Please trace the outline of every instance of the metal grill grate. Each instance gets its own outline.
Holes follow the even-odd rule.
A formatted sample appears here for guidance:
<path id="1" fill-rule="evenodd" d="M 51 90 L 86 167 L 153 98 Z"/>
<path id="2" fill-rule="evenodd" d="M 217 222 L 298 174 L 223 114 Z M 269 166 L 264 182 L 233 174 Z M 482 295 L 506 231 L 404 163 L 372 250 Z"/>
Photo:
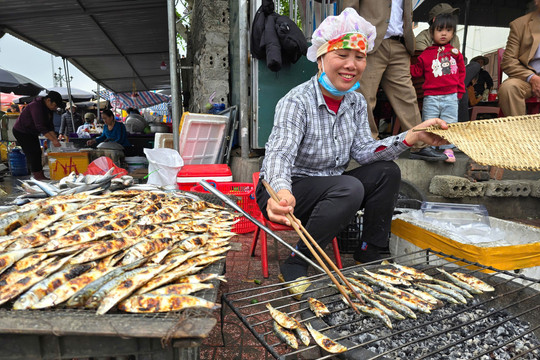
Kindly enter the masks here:
<path id="1" fill-rule="evenodd" d="M 342 303 L 335 289 L 329 287 L 330 281 L 326 275 L 317 275 L 309 278 L 312 284 L 298 302 L 279 284 L 258 287 L 224 294 L 221 303 L 227 304 L 259 341 L 275 358 L 290 359 L 309 354 L 309 358 L 329 359 L 336 355 L 319 352 L 318 346 L 312 341 L 308 347 L 301 345 L 297 351 L 282 343 L 273 333 L 272 326 L 273 321 L 265 305 L 270 302 L 273 307 L 296 318 L 302 323 L 311 323 L 313 327 L 332 339 L 348 347 L 348 351 L 339 355 L 344 358 L 365 359 L 403 359 L 402 350 L 407 347 L 430 347 L 414 359 L 436 359 L 451 358 L 444 355 L 450 353 L 459 354 L 459 347 L 472 345 L 475 350 L 454 358 L 459 359 L 497 359 L 500 352 L 506 353 L 504 359 L 540 359 L 540 317 L 538 309 L 540 305 L 540 281 L 458 258 L 428 249 L 414 253 L 388 259 L 400 264 L 412 266 L 432 276 L 443 279 L 435 268 L 443 267 L 448 270 L 469 273 L 495 287 L 495 292 L 474 295 L 474 299 L 463 305 L 452 305 L 445 303 L 443 312 L 434 311 L 430 314 L 417 314 L 418 320 L 409 319 L 399 322 L 391 320 L 396 326 L 391 330 L 385 327 L 381 321 L 358 316 L 344 321 L 331 320 L 335 316 L 338 320 L 341 313 L 353 313 L 352 309 Z M 316 318 L 309 308 L 307 297 L 316 297 L 329 307 L 331 314 L 323 318 Z M 493 341 L 478 343 L 478 337 L 501 332 L 504 326 L 510 326 L 512 333 L 505 337 L 498 338 Z M 348 277 L 353 271 L 361 272 L 363 267 L 373 272 L 382 267 L 380 264 L 371 263 L 360 266 L 354 266 L 341 271 Z M 396 344 L 381 350 L 373 351 L 373 345 L 383 343 Z M 529 346 L 522 346 L 525 339 Z M 439 339 L 449 339 L 446 343 Z M 446 322 L 455 322 L 449 326 Z"/>

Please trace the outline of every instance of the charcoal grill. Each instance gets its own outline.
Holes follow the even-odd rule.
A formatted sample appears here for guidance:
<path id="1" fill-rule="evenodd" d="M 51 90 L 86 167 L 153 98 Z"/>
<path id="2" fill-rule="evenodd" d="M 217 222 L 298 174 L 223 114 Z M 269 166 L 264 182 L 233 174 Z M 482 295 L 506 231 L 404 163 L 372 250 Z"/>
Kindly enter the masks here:
<path id="1" fill-rule="evenodd" d="M 444 279 L 435 268 L 442 267 L 448 270 L 468 273 L 485 281 L 495 287 L 495 291 L 474 296 L 466 305 L 451 305 L 445 302 L 444 307 L 429 314 L 417 313 L 418 319 L 392 320 L 394 329 L 387 329 L 381 321 L 356 314 L 342 302 L 337 291 L 331 287 L 328 277 L 323 274 L 308 278 L 312 284 L 298 302 L 279 284 L 264 286 L 223 294 L 221 303 L 229 306 L 269 353 L 277 359 L 317 358 L 328 359 L 334 356 L 319 349 L 313 340 L 308 347 L 299 344 L 299 349 L 295 350 L 278 340 L 272 330 L 272 318 L 264 305 L 271 303 L 274 308 L 295 317 L 303 323 L 307 322 L 327 336 L 348 347 L 348 351 L 338 356 L 347 359 L 540 359 L 540 291 L 540 281 L 510 272 L 488 267 L 446 254 L 429 249 L 387 259 L 397 263 L 412 266 L 440 279 Z M 307 297 L 314 297 L 322 301 L 329 307 L 331 314 L 317 319 L 308 307 Z M 341 271 L 348 277 L 353 271 L 362 272 L 363 267 L 373 272 L 382 266 L 377 262 L 347 268 Z"/>

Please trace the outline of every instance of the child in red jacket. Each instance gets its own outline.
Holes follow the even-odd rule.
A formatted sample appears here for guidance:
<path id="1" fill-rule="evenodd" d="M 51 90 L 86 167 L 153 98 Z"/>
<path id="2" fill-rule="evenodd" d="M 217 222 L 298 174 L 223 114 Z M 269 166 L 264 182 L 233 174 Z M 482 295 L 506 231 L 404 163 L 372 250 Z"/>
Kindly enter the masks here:
<path id="1" fill-rule="evenodd" d="M 458 122 L 458 101 L 465 92 L 465 66 L 463 57 L 459 50 L 449 44 L 455 33 L 457 24 L 456 18 L 451 14 L 442 14 L 436 17 L 429 30 L 433 41 L 433 45 L 425 49 L 418 58 L 418 62 L 411 66 L 411 73 L 414 78 L 424 76 L 425 80 L 423 87 L 424 93 L 422 116 L 423 120 L 434 118 L 440 118 L 449 123 Z M 454 145 L 447 145 L 441 147 L 448 158 L 446 162 L 455 162 L 455 157 L 452 149 Z"/>

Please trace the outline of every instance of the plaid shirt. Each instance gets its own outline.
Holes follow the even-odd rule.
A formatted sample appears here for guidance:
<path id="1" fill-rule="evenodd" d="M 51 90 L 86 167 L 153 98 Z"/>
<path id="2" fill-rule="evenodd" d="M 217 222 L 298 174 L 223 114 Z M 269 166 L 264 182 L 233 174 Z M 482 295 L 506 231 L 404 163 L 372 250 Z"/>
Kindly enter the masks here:
<path id="1" fill-rule="evenodd" d="M 327 107 L 317 80 L 317 76 L 294 88 L 277 103 L 273 128 L 266 146 L 266 154 L 262 165 L 261 177 L 265 178 L 276 192 L 282 189 L 291 190 L 291 177 L 320 176 L 340 176 L 346 169 L 351 157 L 361 165 L 384 160 L 392 160 L 409 147 L 403 143 L 406 133 L 376 141 L 372 138 L 367 116 L 367 104 L 363 96 L 355 91 L 344 95 L 337 114 Z M 383 150 L 375 151 L 382 146 L 386 146 Z"/>

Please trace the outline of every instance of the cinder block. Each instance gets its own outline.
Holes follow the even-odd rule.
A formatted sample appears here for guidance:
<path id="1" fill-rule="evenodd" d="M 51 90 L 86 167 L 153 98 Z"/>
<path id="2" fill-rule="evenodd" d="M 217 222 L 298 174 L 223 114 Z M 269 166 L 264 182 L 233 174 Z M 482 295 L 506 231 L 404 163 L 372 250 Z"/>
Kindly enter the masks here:
<path id="1" fill-rule="evenodd" d="M 540 180 L 536 180 L 538 181 L 531 181 L 531 191 L 530 195 L 531 197 L 540 198 Z"/>
<path id="2" fill-rule="evenodd" d="M 513 195 L 510 184 L 506 181 L 502 181 L 492 180 L 488 182 L 487 181 L 485 196 L 494 197 L 512 197 Z"/>
<path id="3" fill-rule="evenodd" d="M 468 196 L 470 181 L 462 177 L 447 175 L 435 175 L 430 182 L 429 191 L 434 194 L 449 198 L 460 198 Z"/>
<path id="4" fill-rule="evenodd" d="M 475 197 L 484 196 L 486 190 L 486 186 L 487 182 L 469 182 L 469 188 L 467 192 L 467 196 L 471 197 Z"/>
<path id="5" fill-rule="evenodd" d="M 525 180 L 507 180 L 508 181 L 506 181 L 510 187 L 511 192 L 512 190 L 512 196 L 519 197 L 519 196 L 524 197 L 528 197 L 531 192 L 531 185 L 529 181 Z"/>

